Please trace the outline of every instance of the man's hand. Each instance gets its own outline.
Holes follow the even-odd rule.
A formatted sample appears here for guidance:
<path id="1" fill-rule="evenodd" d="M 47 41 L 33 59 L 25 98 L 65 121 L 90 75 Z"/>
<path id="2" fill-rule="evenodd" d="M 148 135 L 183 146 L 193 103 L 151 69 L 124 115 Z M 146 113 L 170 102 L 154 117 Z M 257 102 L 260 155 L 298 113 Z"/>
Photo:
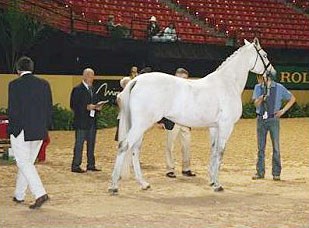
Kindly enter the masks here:
<path id="1" fill-rule="evenodd" d="M 95 110 L 96 109 L 96 105 L 90 104 L 88 105 L 87 106 L 87 110 L 92 111 L 90 110 Z"/>
<path id="2" fill-rule="evenodd" d="M 286 109 L 283 109 L 279 110 L 279 111 L 275 113 L 275 116 L 279 118 L 284 115 L 286 111 L 284 110 Z"/>
<path id="3" fill-rule="evenodd" d="M 98 111 L 101 111 L 103 107 L 103 103 L 102 105 L 96 105 L 95 109 Z"/>
<path id="4" fill-rule="evenodd" d="M 284 107 L 284 108 L 275 113 L 275 116 L 279 118 L 283 115 L 284 115 L 285 112 L 291 108 L 294 103 L 295 103 L 296 99 L 294 96 L 295 95 L 292 95 L 290 100 L 288 102 Z"/>
<path id="5" fill-rule="evenodd" d="M 264 100 L 265 100 L 265 96 L 263 95 L 260 96 L 256 99 L 255 99 L 254 103 L 256 107 L 259 107 Z"/>

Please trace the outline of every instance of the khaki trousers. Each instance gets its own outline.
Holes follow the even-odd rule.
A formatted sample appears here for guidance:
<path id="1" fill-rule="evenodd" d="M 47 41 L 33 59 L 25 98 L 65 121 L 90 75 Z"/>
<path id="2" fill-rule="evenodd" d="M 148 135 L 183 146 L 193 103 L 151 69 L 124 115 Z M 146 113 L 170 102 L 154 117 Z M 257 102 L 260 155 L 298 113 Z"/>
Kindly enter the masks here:
<path id="1" fill-rule="evenodd" d="M 175 168 L 175 162 L 173 154 L 174 144 L 175 141 L 178 137 L 179 135 L 180 139 L 182 155 L 183 162 L 182 163 L 182 171 L 186 171 L 190 170 L 190 153 L 191 133 L 191 129 L 188 127 L 176 124 L 172 130 L 165 130 L 167 131 L 167 135 L 166 156 L 166 165 L 167 173 L 170 172 L 174 172 Z"/>
<path id="2" fill-rule="evenodd" d="M 24 200 L 28 186 L 35 199 L 36 199 L 46 194 L 45 190 L 42 183 L 34 164 L 40 149 L 43 141 L 42 140 L 32 141 L 24 141 L 24 131 L 22 131 L 16 138 L 12 135 L 10 136 L 13 153 L 15 157 L 18 169 L 15 192 L 15 197 L 19 200 Z"/>

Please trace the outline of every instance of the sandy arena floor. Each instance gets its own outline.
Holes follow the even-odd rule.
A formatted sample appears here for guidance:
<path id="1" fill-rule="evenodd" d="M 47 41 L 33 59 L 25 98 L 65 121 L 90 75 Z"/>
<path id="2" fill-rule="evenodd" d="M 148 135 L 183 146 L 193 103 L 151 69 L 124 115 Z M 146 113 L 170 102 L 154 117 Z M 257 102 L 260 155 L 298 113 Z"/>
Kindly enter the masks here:
<path id="1" fill-rule="evenodd" d="M 109 129 L 98 132 L 96 153 L 97 161 L 97 167 L 102 168 L 104 172 L 96 173 L 76 174 L 70 172 L 70 165 L 72 156 L 73 132 L 50 132 L 52 144 L 48 147 L 47 162 L 37 166 L 40 174 L 51 199 L 42 209 L 34 211 L 29 210 L 28 206 L 33 200 L 29 193 L 24 204 L 18 205 L 12 202 L 16 170 L 15 166 L 0 165 L 0 228 L 7 228 L 13 227 L 20 228 L 27 227 L 40 228 L 51 227 L 56 228 L 83 227 L 92 228 L 113 227 L 117 228 L 128 227 L 185 228 L 216 227 L 236 227 L 240 228 L 251 227 L 271 228 L 280 227 L 302 228 L 309 227 L 309 118 L 305 119 L 284 119 L 281 123 L 281 153 L 283 164 L 282 182 L 274 182 L 271 178 L 271 149 L 269 140 L 267 150 L 267 172 L 265 180 L 252 181 L 251 177 L 255 172 L 256 150 L 255 120 L 241 120 L 236 126 L 228 145 L 225 155 L 220 177 L 226 191 L 220 193 L 214 193 L 208 185 L 207 169 L 209 157 L 209 136 L 207 131 L 199 129 L 192 129 L 192 170 L 197 173 L 197 177 L 192 179 L 179 176 L 175 179 L 169 179 L 165 177 L 165 162 L 164 158 L 165 132 L 155 127 L 147 133 L 144 141 L 141 160 L 144 173 L 152 188 L 148 191 L 141 191 L 133 178 L 121 183 L 119 196 L 110 196 L 107 191 L 116 151 L 116 145 L 113 140 L 115 129 Z M 178 174 L 181 170 L 181 154 L 177 145 L 176 154 Z"/>

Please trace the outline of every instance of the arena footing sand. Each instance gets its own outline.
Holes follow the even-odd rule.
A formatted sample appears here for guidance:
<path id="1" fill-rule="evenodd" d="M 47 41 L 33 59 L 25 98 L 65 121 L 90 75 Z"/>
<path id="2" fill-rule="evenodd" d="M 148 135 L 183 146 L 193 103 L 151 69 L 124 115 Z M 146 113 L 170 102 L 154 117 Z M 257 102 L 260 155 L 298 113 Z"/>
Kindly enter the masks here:
<path id="1" fill-rule="evenodd" d="M 141 191 L 133 178 L 121 182 L 119 195 L 113 197 L 107 192 L 116 152 L 116 144 L 113 140 L 115 129 L 100 130 L 97 137 L 96 154 L 98 168 L 102 168 L 103 172 L 79 174 L 70 172 L 74 132 L 50 132 L 52 144 L 48 147 L 47 163 L 36 165 L 51 199 L 50 202 L 38 210 L 33 211 L 27 208 L 33 200 L 29 193 L 24 204 L 18 205 L 11 201 L 14 191 L 16 169 L 15 165 L 0 164 L 0 228 L 71 228 L 136 227 L 163 228 L 167 227 L 176 228 L 213 228 L 218 227 L 249 228 L 309 228 L 309 118 L 302 119 L 281 119 L 281 155 L 283 163 L 282 182 L 273 182 L 271 174 L 271 142 L 267 141 L 266 180 L 252 181 L 251 176 L 255 173 L 256 147 L 255 120 L 240 120 L 235 128 L 226 150 L 221 171 L 220 178 L 225 188 L 224 192 L 214 193 L 208 185 L 207 171 L 209 156 L 209 133 L 202 129 L 192 129 L 192 170 L 197 173 L 197 177 L 192 178 L 181 177 L 181 154 L 177 145 L 175 149 L 178 170 L 176 179 L 169 179 L 165 177 L 165 131 L 154 127 L 146 134 L 143 145 L 141 157 L 142 166 L 146 180 L 150 182 L 152 188 L 147 191 Z M 84 168 L 86 156 L 84 153 Z"/>

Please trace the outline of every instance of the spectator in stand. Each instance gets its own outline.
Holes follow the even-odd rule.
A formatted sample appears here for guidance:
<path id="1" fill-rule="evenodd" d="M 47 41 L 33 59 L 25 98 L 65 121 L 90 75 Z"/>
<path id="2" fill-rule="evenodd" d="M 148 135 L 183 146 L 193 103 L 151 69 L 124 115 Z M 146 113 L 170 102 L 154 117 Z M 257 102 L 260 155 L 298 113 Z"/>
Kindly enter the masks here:
<path id="1" fill-rule="evenodd" d="M 150 21 L 149 19 L 149 24 L 147 28 L 147 32 L 148 38 L 150 41 L 158 41 L 160 40 L 160 36 L 162 36 L 162 31 L 161 33 L 160 27 L 157 21 L 155 16 L 151 16 Z"/>
<path id="2" fill-rule="evenodd" d="M 138 68 L 135 66 L 133 66 L 130 71 L 130 73 L 129 77 L 132 79 L 134 79 L 137 75 L 138 77 Z"/>
<path id="3" fill-rule="evenodd" d="M 163 35 L 161 39 L 162 42 L 171 41 L 169 42 L 174 42 L 178 40 L 179 40 L 177 35 L 174 23 L 169 23 L 169 26 L 165 28 Z"/>
<path id="4" fill-rule="evenodd" d="M 130 31 L 127 27 L 122 25 L 118 23 L 117 25 L 115 22 L 115 17 L 113 15 L 109 15 L 106 25 L 107 30 L 110 34 L 112 37 L 117 38 L 125 38 L 129 37 L 130 33 Z"/>

